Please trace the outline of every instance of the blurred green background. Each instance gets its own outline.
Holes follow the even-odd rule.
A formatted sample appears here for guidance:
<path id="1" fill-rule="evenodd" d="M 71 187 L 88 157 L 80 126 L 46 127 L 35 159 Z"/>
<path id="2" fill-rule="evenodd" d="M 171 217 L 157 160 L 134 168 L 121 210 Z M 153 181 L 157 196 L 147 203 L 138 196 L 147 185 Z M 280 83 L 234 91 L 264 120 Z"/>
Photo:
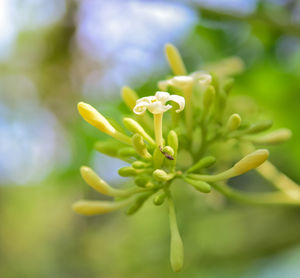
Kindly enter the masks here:
<path id="1" fill-rule="evenodd" d="M 102 177 L 115 186 L 122 186 L 122 181 L 116 173 L 124 164 L 93 151 L 93 142 L 106 137 L 83 121 L 77 113 L 76 103 L 82 100 L 95 106 L 106 116 L 120 120 L 123 113 L 128 113 L 120 97 L 120 89 L 124 84 L 134 88 L 142 95 L 154 94 L 157 81 L 170 73 L 163 52 L 164 43 L 173 42 L 180 50 L 189 71 L 198 70 L 202 64 L 237 55 L 245 61 L 246 71 L 238 76 L 231 96 L 253 112 L 253 101 L 259 105 L 254 111 L 261 119 L 274 119 L 274 128 L 287 127 L 293 131 L 292 141 L 278 147 L 272 147 L 270 161 L 299 183 L 300 135 L 300 2 L 291 0 L 256 1 L 252 0 L 137 1 L 65 0 L 0 0 L 0 277 L 103 277 L 108 278 L 141 277 L 209 277 L 235 278 L 300 277 L 300 209 L 250 207 L 231 202 L 216 193 L 206 197 L 178 186 L 175 196 L 179 225 L 185 245 L 185 267 L 181 274 L 172 273 L 169 263 L 169 231 L 166 207 L 154 207 L 150 202 L 136 215 L 129 217 L 120 212 L 94 217 L 76 216 L 71 209 L 72 202 L 84 197 L 94 199 L 102 198 L 85 185 L 79 174 L 79 167 L 84 164 L 93 167 Z M 232 184 L 249 190 L 269 187 L 253 173 L 248 173 L 244 179 L 237 180 Z"/>

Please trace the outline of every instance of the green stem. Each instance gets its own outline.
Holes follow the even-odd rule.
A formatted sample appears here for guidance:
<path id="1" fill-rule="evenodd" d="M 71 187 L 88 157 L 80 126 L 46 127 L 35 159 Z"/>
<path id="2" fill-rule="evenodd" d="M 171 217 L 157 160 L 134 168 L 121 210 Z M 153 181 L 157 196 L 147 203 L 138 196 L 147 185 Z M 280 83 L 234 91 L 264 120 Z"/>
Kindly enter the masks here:
<path id="1" fill-rule="evenodd" d="M 181 271 L 183 264 L 183 255 L 184 257 L 183 250 L 183 243 L 179 233 L 177 223 L 175 210 L 173 201 L 171 196 L 169 192 L 168 201 L 169 212 L 170 230 L 171 235 L 170 252 L 170 260 L 172 268 L 174 272 L 178 272 Z"/>
<path id="2" fill-rule="evenodd" d="M 211 186 L 229 198 L 243 203 L 254 205 L 279 205 L 296 206 L 300 206 L 300 201 L 297 201 L 290 198 L 284 194 L 280 192 L 264 193 L 242 193 L 233 189 L 224 183 L 223 184 L 211 183 Z"/>

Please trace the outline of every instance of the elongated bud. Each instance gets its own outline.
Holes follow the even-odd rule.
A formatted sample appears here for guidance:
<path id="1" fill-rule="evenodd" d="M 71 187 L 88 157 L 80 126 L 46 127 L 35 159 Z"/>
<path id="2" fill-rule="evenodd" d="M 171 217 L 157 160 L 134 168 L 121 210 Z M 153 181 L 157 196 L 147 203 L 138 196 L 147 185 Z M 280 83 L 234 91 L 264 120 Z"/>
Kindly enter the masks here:
<path id="1" fill-rule="evenodd" d="M 124 117 L 123 122 L 127 129 L 134 133 L 138 133 L 139 134 L 148 142 L 152 145 L 154 146 L 155 145 L 155 141 L 150 137 L 139 123 L 134 120 L 130 118 L 125 118 Z"/>
<path id="2" fill-rule="evenodd" d="M 118 143 L 109 141 L 107 142 L 99 141 L 95 143 L 94 148 L 98 151 L 106 155 L 113 157 L 120 157 L 119 152 L 120 148 L 121 148 L 126 145 L 116 144 Z M 133 149 L 132 147 L 131 149 Z"/>
<path id="3" fill-rule="evenodd" d="M 131 215 L 135 213 L 141 208 L 144 203 L 150 196 L 154 192 L 146 192 L 148 193 L 144 193 L 137 197 L 133 203 L 128 209 L 126 212 L 127 215 Z"/>
<path id="4" fill-rule="evenodd" d="M 152 177 L 144 175 L 140 175 L 135 178 L 135 182 L 137 186 L 145 188 L 146 187 L 151 187 L 151 186 L 150 182 L 151 178 Z"/>
<path id="5" fill-rule="evenodd" d="M 168 202 L 169 206 L 169 211 L 170 231 L 171 236 L 170 247 L 170 258 L 171 266 L 174 272 L 180 272 L 183 266 L 183 259 L 184 255 L 183 244 L 181 237 L 179 233 L 177 224 L 175 210 L 174 206 L 173 201 L 170 197 Z"/>
<path id="6" fill-rule="evenodd" d="M 147 147 L 141 135 L 139 134 L 134 134 L 134 136 L 132 138 L 132 142 L 135 149 L 138 154 L 148 160 L 152 159 L 151 158 L 151 154 L 148 152 Z"/>
<path id="7" fill-rule="evenodd" d="M 115 196 L 114 191 L 114 189 L 112 188 L 103 180 L 90 168 L 85 166 L 80 167 L 80 171 L 81 175 L 85 182 L 97 191 L 105 195 L 111 196 Z"/>
<path id="8" fill-rule="evenodd" d="M 234 79 L 232 78 L 227 78 L 229 79 L 225 80 L 223 87 L 224 91 L 228 94 L 231 90 L 234 84 Z"/>
<path id="9" fill-rule="evenodd" d="M 201 159 L 195 164 L 187 170 L 187 173 L 194 172 L 200 169 L 209 167 L 215 163 L 216 162 L 216 158 L 212 156 L 207 156 Z"/>
<path id="10" fill-rule="evenodd" d="M 116 130 L 115 129 L 102 114 L 99 113 L 95 108 L 88 104 L 83 102 L 79 102 L 78 105 L 78 110 L 81 116 L 90 124 L 96 127 L 97 128 L 101 131 L 110 135 L 114 134 Z"/>
<path id="11" fill-rule="evenodd" d="M 175 154 L 177 153 L 178 147 L 178 138 L 177 133 L 173 130 L 171 130 L 168 135 L 168 145 L 173 149 Z"/>
<path id="12" fill-rule="evenodd" d="M 289 129 L 283 128 L 281 129 L 279 129 L 272 132 L 263 136 L 256 138 L 249 138 L 253 143 L 260 144 L 279 144 L 285 142 L 291 138 L 292 134 L 292 133 Z"/>
<path id="13" fill-rule="evenodd" d="M 124 86 L 121 92 L 122 98 L 125 103 L 130 110 L 133 110 L 136 104 L 136 100 L 138 99 L 138 96 L 135 91 L 130 88 L 126 86 Z"/>
<path id="14" fill-rule="evenodd" d="M 213 101 L 215 94 L 215 90 L 213 86 L 208 86 L 205 90 L 203 94 L 203 107 L 207 107 L 206 108 L 210 107 Z"/>
<path id="15" fill-rule="evenodd" d="M 264 149 L 259 149 L 250 154 L 247 155 L 238 162 L 231 168 L 225 171 L 215 175 L 205 175 L 191 174 L 187 177 L 192 179 L 199 180 L 209 182 L 214 182 L 222 180 L 225 180 L 236 176 L 241 175 L 253 169 L 258 167 L 267 160 L 269 154 L 268 150 Z"/>
<path id="16" fill-rule="evenodd" d="M 171 44 L 166 44 L 165 47 L 165 53 L 170 67 L 175 75 L 185 75 L 187 74 L 184 63 L 183 62 L 180 54 L 176 47 Z"/>
<path id="17" fill-rule="evenodd" d="M 154 197 L 153 201 L 154 205 L 155 205 L 159 206 L 163 204 L 167 196 L 165 192 L 160 192 L 159 194 Z"/>
<path id="18" fill-rule="evenodd" d="M 241 118 L 238 113 L 237 115 L 236 113 L 234 114 L 232 114 L 229 118 L 226 125 L 226 129 L 231 132 L 232 131 L 233 131 L 239 128 L 241 123 Z"/>
<path id="19" fill-rule="evenodd" d="M 97 128 L 101 131 L 117 139 L 118 140 L 127 144 L 131 144 L 131 138 L 127 136 L 118 131 L 111 125 L 107 119 L 94 108 L 90 105 L 86 103 L 82 102 L 78 102 L 78 110 L 81 116 L 90 124 Z"/>
<path id="20" fill-rule="evenodd" d="M 266 161 L 267 160 L 269 155 L 269 151 L 265 149 L 259 149 L 250 154 L 247 155 L 234 165 L 232 169 L 233 169 L 236 175 L 240 175 L 252 169 L 256 168 Z"/>
<path id="21" fill-rule="evenodd" d="M 153 173 L 153 176 L 156 180 L 164 182 L 164 181 L 168 181 L 174 178 L 175 174 L 173 173 L 169 173 L 169 174 L 164 171 L 165 170 L 160 169 L 156 169 Z"/>
<path id="22" fill-rule="evenodd" d="M 138 170 L 133 168 L 134 167 L 127 166 L 129 167 L 123 167 L 118 170 L 119 175 L 124 177 L 135 176 L 140 172 Z"/>
<path id="23" fill-rule="evenodd" d="M 87 215 L 94 215 L 103 214 L 117 210 L 128 204 L 129 203 L 125 201 L 121 202 L 99 201 L 93 201 L 81 200 L 76 202 L 72 205 L 72 209 L 76 212 L 80 214 Z"/>
<path id="24" fill-rule="evenodd" d="M 132 167 L 136 169 L 141 169 L 146 168 L 149 164 L 142 161 L 136 161 L 132 163 Z"/>
<path id="25" fill-rule="evenodd" d="M 264 121 L 257 123 L 254 124 L 249 127 L 246 132 L 247 134 L 251 134 L 258 133 L 264 131 L 268 129 L 273 125 L 273 121 L 271 120 L 268 120 Z"/>
<path id="26" fill-rule="evenodd" d="M 125 147 L 118 150 L 118 155 L 122 157 L 129 157 L 136 156 L 137 154 L 135 149 L 131 147 Z"/>
<path id="27" fill-rule="evenodd" d="M 184 178 L 185 181 L 191 185 L 198 191 L 202 192 L 203 193 L 207 193 L 211 192 L 211 186 L 207 183 L 203 181 L 199 180 L 195 180 L 190 178 Z"/>

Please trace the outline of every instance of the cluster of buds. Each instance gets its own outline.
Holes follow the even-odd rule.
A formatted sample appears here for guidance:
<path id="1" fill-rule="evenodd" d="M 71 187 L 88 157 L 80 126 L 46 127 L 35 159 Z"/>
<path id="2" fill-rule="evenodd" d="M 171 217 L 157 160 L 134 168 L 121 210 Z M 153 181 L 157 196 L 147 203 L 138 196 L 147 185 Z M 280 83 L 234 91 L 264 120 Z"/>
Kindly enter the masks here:
<path id="1" fill-rule="evenodd" d="M 209 194 L 213 188 L 229 198 L 255 204 L 283 204 L 300 205 L 299 186 L 286 177 L 284 184 L 274 183 L 281 192 L 248 195 L 234 190 L 225 183 L 228 179 L 241 175 L 257 167 L 265 178 L 270 179 L 270 165 L 261 168 L 268 158 L 269 152 L 265 149 L 254 149 L 254 145 L 282 143 L 291 137 L 291 132 L 285 128 L 267 134 L 259 135 L 271 127 L 272 121 L 265 121 L 252 124 L 244 123 L 239 114 L 226 115 L 225 109 L 229 92 L 234 82 L 228 75 L 224 74 L 218 76 L 210 71 L 200 71 L 188 74 L 178 50 L 172 45 L 168 44 L 165 49 L 167 60 L 174 74 L 172 78 L 158 82 L 159 91 L 152 96 L 139 98 L 136 92 L 126 86 L 122 90 L 122 98 L 129 109 L 133 112 L 131 117 L 125 117 L 122 122 L 128 131 L 125 131 L 106 118 L 90 105 L 82 102 L 78 104 L 79 113 L 90 124 L 113 138 L 108 141 L 102 141 L 95 144 L 96 150 L 106 155 L 118 158 L 127 162 L 129 166 L 119 169 L 119 176 L 134 178 L 135 186 L 123 189 L 116 189 L 109 185 L 103 180 L 90 168 L 85 166 L 81 167 L 81 174 L 85 182 L 101 194 L 113 197 L 112 201 L 97 201 L 81 200 L 73 203 L 73 210 L 80 214 L 89 215 L 103 214 L 127 207 L 127 214 L 131 215 L 138 211 L 148 199 L 152 199 L 153 204 L 157 206 L 167 203 L 169 214 L 171 241 L 170 258 L 172 269 L 176 272 L 181 270 L 183 265 L 183 244 L 178 230 L 172 193 L 174 180 L 180 180 L 185 184 L 204 194 Z M 212 155 L 210 146 L 229 141 L 235 141 L 242 145 L 246 143 L 253 148 L 252 152 L 248 153 L 227 170 L 215 173 L 208 168 L 218 161 L 218 157 Z M 191 161 L 191 166 L 182 159 L 181 151 L 187 152 Z M 281 179 L 283 174 L 273 167 L 272 171 Z M 168 114 L 163 119 L 164 113 Z"/>

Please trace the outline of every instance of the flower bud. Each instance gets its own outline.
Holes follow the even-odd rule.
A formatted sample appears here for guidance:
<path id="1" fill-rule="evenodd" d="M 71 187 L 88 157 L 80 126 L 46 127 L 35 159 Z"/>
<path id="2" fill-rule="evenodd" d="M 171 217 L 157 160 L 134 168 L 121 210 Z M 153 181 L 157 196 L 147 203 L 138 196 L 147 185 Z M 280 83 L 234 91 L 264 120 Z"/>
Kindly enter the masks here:
<path id="1" fill-rule="evenodd" d="M 203 94 L 203 107 L 207 107 L 206 108 L 210 107 L 213 101 L 215 94 L 215 90 L 213 86 L 208 86 L 205 90 Z"/>
<path id="2" fill-rule="evenodd" d="M 135 149 L 138 154 L 144 158 L 149 160 L 150 158 L 151 160 L 151 155 L 148 151 L 145 143 L 141 135 L 139 134 L 134 134 L 132 138 L 132 142 Z"/>
<path id="3" fill-rule="evenodd" d="M 154 205 L 157 205 L 158 206 L 163 204 L 166 198 L 166 193 L 164 192 L 162 192 L 160 193 L 154 197 L 153 201 Z"/>
<path id="4" fill-rule="evenodd" d="M 253 169 L 258 167 L 259 166 L 267 160 L 269 155 L 269 151 L 265 149 L 259 149 L 250 154 L 247 155 L 234 165 L 232 168 L 234 171 L 235 175 L 240 175 Z"/>
<path id="5" fill-rule="evenodd" d="M 237 115 L 236 113 L 234 114 L 232 114 L 229 118 L 226 125 L 226 129 L 231 132 L 232 131 L 233 131 L 239 128 L 241 123 L 241 118 L 238 113 Z"/>
<path id="6" fill-rule="evenodd" d="M 136 103 L 136 101 L 138 98 L 138 96 L 135 91 L 130 88 L 126 86 L 124 86 L 121 92 L 123 100 L 129 109 L 131 110 L 135 107 Z"/>
<path id="7" fill-rule="evenodd" d="M 202 192 L 203 193 L 209 193 L 211 190 L 211 186 L 207 183 L 203 181 L 199 180 L 195 180 L 187 177 L 183 179 L 185 180 L 185 181 L 191 185 L 198 191 Z"/>
<path id="8" fill-rule="evenodd" d="M 154 146 L 155 145 L 155 141 L 150 137 L 139 123 L 134 120 L 130 118 L 124 118 L 123 121 L 124 124 L 128 130 L 134 133 L 138 133 L 139 134 L 149 143 Z"/>
<path id="9" fill-rule="evenodd" d="M 271 120 L 267 120 L 265 121 L 261 121 L 263 122 L 256 123 L 250 126 L 246 131 L 247 134 L 251 134 L 258 133 L 264 131 L 268 129 L 273 125 L 273 121 Z"/>
<path id="10" fill-rule="evenodd" d="M 90 105 L 86 103 L 82 102 L 78 102 L 78 110 L 81 116 L 89 123 L 97 128 L 101 131 L 110 135 L 114 134 L 116 130 L 115 129 L 102 114 L 101 114 L 94 108 Z"/>
<path id="11" fill-rule="evenodd" d="M 124 177 L 135 176 L 139 173 L 138 170 L 137 170 L 132 167 L 128 166 L 129 167 L 123 167 L 118 170 L 119 175 Z"/>
<path id="12" fill-rule="evenodd" d="M 151 177 L 144 175 L 140 175 L 136 177 L 135 180 L 136 185 L 140 187 L 148 187 L 147 185 L 149 184 Z"/>
<path id="13" fill-rule="evenodd" d="M 132 163 L 132 167 L 136 169 L 142 169 L 148 166 L 148 164 L 142 161 L 136 161 Z"/>
<path id="14" fill-rule="evenodd" d="M 170 179 L 174 178 L 175 174 L 173 173 L 169 173 L 169 174 L 164 171 L 165 170 L 160 169 L 156 169 L 153 173 L 153 177 L 157 180 L 162 182 L 172 180 Z"/>
<path id="15" fill-rule="evenodd" d="M 141 208 L 144 203 L 152 194 L 152 192 L 146 192 L 148 193 L 139 194 L 141 195 L 137 197 L 133 203 L 128 209 L 126 212 L 127 215 L 131 215 L 135 213 Z"/>
<path id="16" fill-rule="evenodd" d="M 72 209 L 76 212 L 80 214 L 87 215 L 92 215 L 103 214 L 117 210 L 127 204 L 127 202 L 120 202 L 100 201 L 91 201 L 81 200 L 76 202 L 72 205 Z"/>
<path id="17" fill-rule="evenodd" d="M 185 75 L 187 74 L 184 63 L 183 62 L 180 54 L 176 47 L 171 44 L 166 44 L 165 47 L 165 53 L 170 67 L 175 75 Z"/>
<path id="18" fill-rule="evenodd" d="M 80 171 L 81 175 L 85 182 L 97 191 L 105 195 L 112 196 L 114 196 L 113 191 L 115 190 L 112 188 L 103 180 L 90 168 L 85 166 L 81 166 Z"/>
<path id="19" fill-rule="evenodd" d="M 116 145 L 116 142 L 107 141 L 109 142 L 107 142 L 99 141 L 95 143 L 94 148 L 98 151 L 106 155 L 113 157 L 119 157 L 119 148 L 126 145 Z"/>
<path id="20" fill-rule="evenodd" d="M 118 150 L 118 155 L 122 157 L 129 157 L 136 156 L 137 154 L 135 149 L 130 147 L 125 147 Z"/>
<path id="21" fill-rule="evenodd" d="M 259 144 L 279 144 L 289 140 L 292 134 L 290 130 L 285 128 L 281 128 L 283 129 L 279 129 L 272 132 L 263 136 L 257 138 L 249 139 L 250 140 L 254 143 Z"/>
<path id="22" fill-rule="evenodd" d="M 187 173 L 194 172 L 200 169 L 209 167 L 215 163 L 216 162 L 216 158 L 212 156 L 207 156 L 203 158 L 202 158 L 195 164 L 187 170 Z"/>
<path id="23" fill-rule="evenodd" d="M 168 145 L 173 149 L 175 154 L 177 153 L 178 147 L 178 138 L 177 133 L 173 130 L 171 130 L 168 135 Z"/>

